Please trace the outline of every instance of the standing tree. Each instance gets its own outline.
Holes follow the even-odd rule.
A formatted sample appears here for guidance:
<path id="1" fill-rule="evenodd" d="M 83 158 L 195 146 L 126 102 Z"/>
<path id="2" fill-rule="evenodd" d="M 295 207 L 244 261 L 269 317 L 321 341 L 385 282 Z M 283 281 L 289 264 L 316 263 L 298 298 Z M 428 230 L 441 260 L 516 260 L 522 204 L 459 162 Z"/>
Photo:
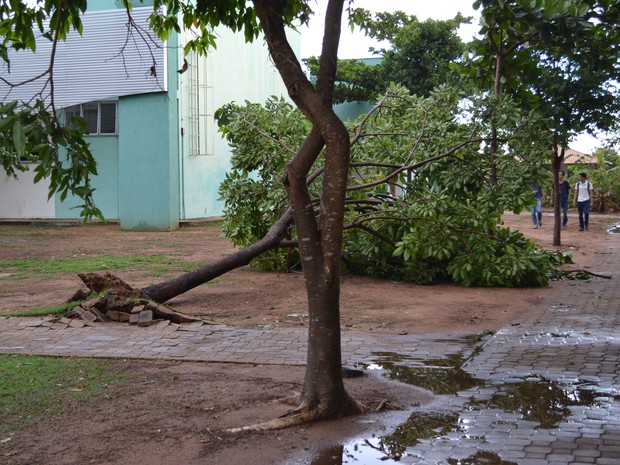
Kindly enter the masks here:
<path id="1" fill-rule="evenodd" d="M 504 92 L 548 119 L 553 141 L 552 164 L 555 208 L 554 245 L 561 245 L 561 225 L 558 175 L 569 140 L 579 133 L 611 128 L 617 120 L 620 109 L 620 93 L 617 87 L 619 52 L 617 45 L 619 39 L 617 25 L 619 14 L 618 2 L 603 0 L 571 0 L 562 2 L 479 0 L 473 5 L 481 10 L 481 33 L 487 38 L 477 43 L 475 63 L 477 68 L 470 68 L 470 74 L 483 77 L 481 64 L 488 63 L 486 69 L 493 69 L 485 76 L 492 76 L 493 94 L 498 98 Z M 497 149 L 497 138 L 493 135 L 491 145 L 491 158 Z"/>
<path id="2" fill-rule="evenodd" d="M 305 21 L 310 13 L 308 4 L 301 0 L 255 0 L 251 3 L 233 0 L 214 2 L 198 0 L 195 4 L 160 0 L 154 2 L 156 11 L 161 6 L 167 7 L 165 16 L 158 16 L 156 30 L 162 35 L 177 25 L 176 19 L 182 17 L 185 24 L 216 25 L 222 24 L 234 29 L 244 28 L 247 38 L 254 37 L 260 29 L 264 35 L 271 57 L 283 80 L 290 97 L 312 124 L 312 129 L 284 169 L 283 181 L 287 190 L 292 217 L 296 227 L 309 305 L 308 352 L 304 386 L 296 415 L 299 420 L 310 420 L 338 417 L 361 411 L 361 405 L 352 399 L 345 390 L 341 372 L 340 295 L 340 270 L 345 199 L 349 165 L 350 144 L 349 133 L 332 108 L 333 93 L 344 0 L 328 0 L 325 17 L 325 29 L 319 70 L 315 86 L 308 80 L 286 36 L 286 28 L 298 20 Z M 324 147 L 325 159 L 323 189 L 318 207 L 313 204 L 308 187 L 307 176 Z M 314 208 L 320 209 L 318 220 Z M 254 18 L 258 18 L 259 24 L 255 24 Z"/>
<path id="3" fill-rule="evenodd" d="M 362 60 L 338 60 L 334 98 L 335 103 L 375 100 L 384 93 L 391 82 L 405 86 L 412 94 L 425 97 L 437 86 L 457 81 L 459 75 L 450 68 L 450 64 L 460 58 L 464 50 L 464 45 L 457 34 L 458 27 L 469 20 L 459 15 L 450 20 L 428 20 L 421 22 L 414 16 L 408 16 L 401 12 L 372 14 L 365 9 L 357 9 L 352 12 L 352 20 L 370 37 L 379 41 L 389 41 L 390 47 L 377 50 L 371 49 L 381 60 L 377 63 L 367 63 Z M 303 61 L 309 68 L 312 82 L 316 80 L 319 67 L 319 57 L 312 57 Z"/>

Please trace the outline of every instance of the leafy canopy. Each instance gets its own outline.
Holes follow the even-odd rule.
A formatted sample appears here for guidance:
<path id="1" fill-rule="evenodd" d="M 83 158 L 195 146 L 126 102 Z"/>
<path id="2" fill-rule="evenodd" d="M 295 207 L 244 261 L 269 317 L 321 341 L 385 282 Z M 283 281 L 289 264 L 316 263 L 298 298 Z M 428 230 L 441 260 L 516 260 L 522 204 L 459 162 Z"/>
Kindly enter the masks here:
<path id="1" fill-rule="evenodd" d="M 542 137 L 542 121 L 505 100 L 489 102 L 487 97 L 481 96 L 469 100 L 467 118 L 463 117 L 463 95 L 447 87 L 439 88 L 426 98 L 410 95 L 404 88 L 393 86 L 371 114 L 362 116 L 348 128 L 354 141 L 347 193 L 343 263 L 344 269 L 363 274 L 429 283 L 439 279 L 449 279 L 467 286 L 510 286 L 545 285 L 552 262 L 550 256 L 541 252 L 520 233 L 497 227 L 504 210 L 520 211 L 531 203 L 529 183 L 548 174 L 540 155 L 541 149 L 550 142 Z M 221 128 L 233 148 L 232 169 L 219 190 L 226 206 L 223 231 L 236 245 L 245 246 L 259 239 L 288 206 L 280 175 L 293 147 L 297 147 L 310 127 L 299 111 L 283 100 L 271 99 L 264 106 L 247 102 L 243 105 L 230 104 L 217 115 Z M 482 117 L 491 104 L 500 116 L 502 155 L 499 159 L 499 184 L 491 183 L 488 158 L 481 155 L 488 130 Z M 284 269 L 293 265 L 298 256 L 281 249 L 252 263 L 264 269 Z M 321 190 L 323 159 L 318 159 L 308 185 L 317 207 Z M 293 227 L 287 236 L 295 240 L 296 233 Z"/>
<path id="2" fill-rule="evenodd" d="M 371 49 L 379 58 L 367 60 L 338 60 L 334 102 L 338 103 L 358 101 L 371 101 L 383 94 L 391 82 L 403 85 L 414 94 L 427 97 L 433 88 L 456 80 L 456 75 L 450 68 L 450 63 L 458 59 L 463 53 L 464 46 L 457 34 L 458 27 L 469 19 L 458 15 L 452 20 L 428 20 L 421 22 L 414 16 L 408 16 L 400 11 L 393 13 L 381 12 L 374 15 L 363 9 L 356 9 L 351 12 L 351 21 L 359 25 L 368 36 L 381 41 L 386 39 L 390 44 L 389 48 L 377 50 Z M 319 57 L 312 57 L 304 60 L 312 79 L 316 79 L 319 63 Z"/>

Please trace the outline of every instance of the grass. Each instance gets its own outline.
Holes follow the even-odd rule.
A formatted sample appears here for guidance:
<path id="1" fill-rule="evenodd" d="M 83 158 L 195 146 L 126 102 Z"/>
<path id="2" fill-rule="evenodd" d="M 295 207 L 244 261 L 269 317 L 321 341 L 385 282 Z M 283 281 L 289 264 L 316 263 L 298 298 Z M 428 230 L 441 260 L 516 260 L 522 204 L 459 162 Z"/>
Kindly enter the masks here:
<path id="1" fill-rule="evenodd" d="M 72 301 L 53 306 L 42 308 L 18 311 L 4 314 L 4 316 L 11 317 L 31 317 L 51 315 L 59 315 L 65 313 L 67 310 L 71 310 L 77 306 L 82 302 L 78 301 Z"/>
<path id="2" fill-rule="evenodd" d="M 93 272 L 111 270 L 116 272 L 138 267 L 142 270 L 156 275 L 168 273 L 188 271 L 196 267 L 197 263 L 187 262 L 182 259 L 161 255 L 139 256 L 119 256 L 101 255 L 99 256 L 83 256 L 67 258 L 32 259 L 20 260 L 8 260 L 0 261 L 0 271 L 14 273 L 7 278 L 14 279 L 40 278 L 49 278 L 56 273 L 70 273 Z"/>
<path id="3" fill-rule="evenodd" d="M 107 389 L 127 383 L 131 376 L 120 371 L 107 359 L 63 358 L 0 354 L 0 419 L 0 434 L 3 435 L 32 426 L 39 418 L 53 416 L 69 408 L 76 403 L 86 403 L 96 396 L 104 394 Z"/>

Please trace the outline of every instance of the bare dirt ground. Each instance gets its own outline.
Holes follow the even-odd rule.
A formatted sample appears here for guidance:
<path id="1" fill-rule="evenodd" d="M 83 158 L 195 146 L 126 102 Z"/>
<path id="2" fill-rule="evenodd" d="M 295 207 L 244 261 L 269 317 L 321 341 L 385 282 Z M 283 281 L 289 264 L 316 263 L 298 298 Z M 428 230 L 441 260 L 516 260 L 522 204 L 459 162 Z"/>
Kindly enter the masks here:
<path id="1" fill-rule="evenodd" d="M 345 419 L 273 432 L 229 435 L 223 429 L 274 418 L 292 408 L 276 401 L 301 388 L 303 367 L 294 367 L 127 360 L 113 361 L 115 368 L 133 374 L 132 381 L 120 387 L 109 386 L 106 395 L 84 404 L 66 403 L 62 414 L 42 419 L 0 443 L 0 464 L 208 464 L 274 464 L 293 454 L 296 458 L 286 463 L 313 463 L 311 457 L 321 445 L 329 446 L 348 436 L 376 429 L 377 425 Z M 534 311 L 541 298 L 560 297 L 570 282 L 556 282 L 544 289 L 467 289 L 449 284 L 423 286 L 344 275 L 341 300 L 343 330 L 397 334 L 427 333 L 469 335 L 518 322 L 522 315 Z M 0 261 L 34 259 L 59 260 L 63 258 L 85 256 L 135 256 L 164 255 L 198 264 L 209 263 L 235 251 L 215 225 L 193 224 L 172 232 L 121 232 L 117 225 L 1 225 L 0 230 Z M 305 326 L 307 309 L 302 275 L 256 272 L 246 267 L 232 272 L 171 301 L 175 310 L 237 327 L 286 326 Z M 49 276 L 14 280 L 16 270 L 0 264 L 0 315 L 20 310 L 39 308 L 62 303 L 82 285 L 73 273 L 56 273 Z M 573 252 L 576 263 L 568 268 L 596 269 L 597 258 L 606 241 L 613 240 L 605 230 L 619 218 L 592 214 L 589 232 L 577 232 L 576 218 L 571 218 L 569 229 L 563 232 L 561 249 Z M 432 393 L 372 376 L 345 380 L 350 394 L 373 408 L 384 398 L 403 407 L 430 402 Z M 529 215 L 507 215 L 504 222 L 538 241 L 544 248 L 552 249 L 552 218 L 546 213 L 543 229 L 532 230 Z M 140 287 L 167 279 L 173 275 L 135 267 L 128 271 L 110 270 L 133 286 Z M 382 421 L 397 413 L 382 413 Z"/>

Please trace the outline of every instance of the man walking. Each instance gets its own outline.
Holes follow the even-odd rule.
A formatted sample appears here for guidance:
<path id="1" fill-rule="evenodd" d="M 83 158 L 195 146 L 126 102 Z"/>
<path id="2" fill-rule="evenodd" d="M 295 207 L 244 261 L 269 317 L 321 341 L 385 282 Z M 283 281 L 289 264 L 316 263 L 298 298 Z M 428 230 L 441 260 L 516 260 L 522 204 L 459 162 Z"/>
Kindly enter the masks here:
<path id="1" fill-rule="evenodd" d="M 531 187 L 534 199 L 534 204 L 530 206 L 531 211 L 531 215 L 533 223 L 533 228 L 537 229 L 542 226 L 542 204 L 544 200 L 544 191 L 542 186 L 537 186 L 532 184 Z"/>
<path id="2" fill-rule="evenodd" d="M 588 230 L 589 216 L 590 204 L 593 187 L 591 182 L 587 180 L 587 175 L 583 172 L 579 174 L 579 180 L 576 184 L 573 202 L 577 204 L 579 215 L 579 231 Z"/>
<path id="3" fill-rule="evenodd" d="M 564 171 L 559 171 L 559 183 L 560 201 L 560 205 L 561 211 L 563 215 L 562 225 L 562 229 L 566 229 L 567 226 L 570 191 L 570 186 L 569 182 L 565 179 L 565 175 Z"/>

